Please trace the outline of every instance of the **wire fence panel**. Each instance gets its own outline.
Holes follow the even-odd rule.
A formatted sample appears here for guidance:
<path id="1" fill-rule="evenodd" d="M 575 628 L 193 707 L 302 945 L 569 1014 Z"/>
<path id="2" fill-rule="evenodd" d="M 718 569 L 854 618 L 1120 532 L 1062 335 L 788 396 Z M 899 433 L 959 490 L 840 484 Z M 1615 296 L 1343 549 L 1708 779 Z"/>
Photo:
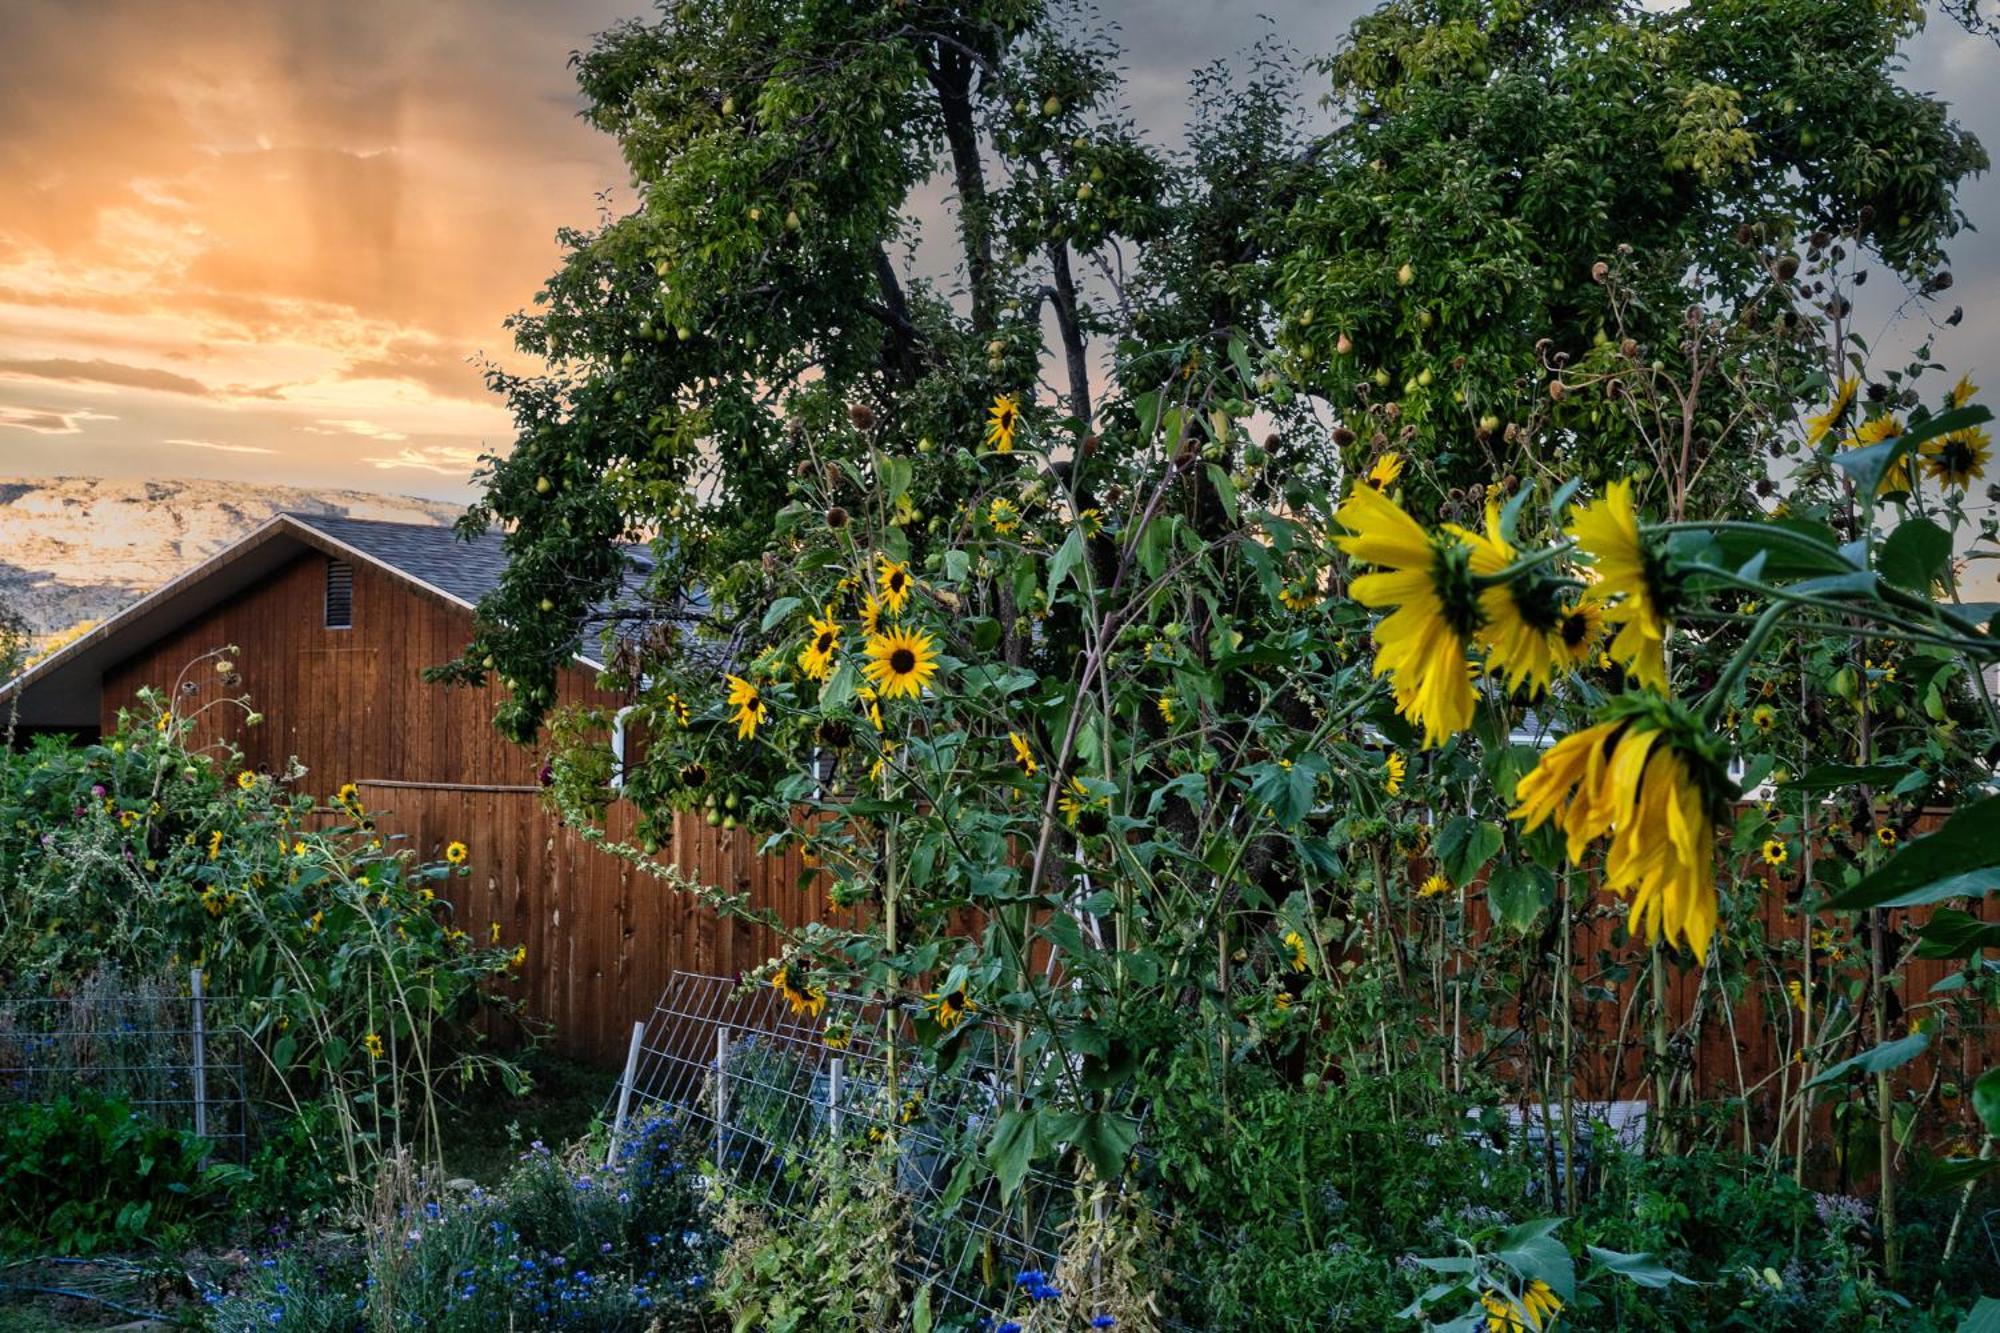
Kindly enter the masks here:
<path id="1" fill-rule="evenodd" d="M 831 1141 L 877 1142 L 894 1130 L 896 1187 L 907 1203 L 911 1237 L 897 1265 L 916 1288 L 931 1287 L 934 1310 L 999 1316 L 1020 1272 L 1054 1270 L 1074 1198 L 1072 1183 L 1035 1169 L 1004 1203 L 992 1172 L 971 1170 L 994 1123 L 1011 1099 L 1015 1056 L 1008 1031 L 999 1024 L 974 1022 L 956 1042 L 962 1052 L 944 1073 L 910 1041 L 895 1041 L 893 1080 L 889 1060 L 901 1013 L 858 997 L 828 994 L 824 1016 L 795 1015 L 781 993 L 767 986 L 745 990 L 728 978 L 677 972 L 641 1033 L 629 1099 L 633 1113 L 668 1111 L 705 1133 L 718 1166 L 782 1217 L 796 1222 L 810 1216 L 817 1199 L 809 1161 L 815 1148 Z"/>
<path id="2" fill-rule="evenodd" d="M 248 1126 L 243 1036 L 233 1021 L 234 1001 L 98 978 L 66 996 L 0 997 L 0 1101 L 43 1102 L 80 1092 L 122 1099 L 132 1110 L 168 1127 L 202 1134 L 225 1160 L 244 1161 Z"/>

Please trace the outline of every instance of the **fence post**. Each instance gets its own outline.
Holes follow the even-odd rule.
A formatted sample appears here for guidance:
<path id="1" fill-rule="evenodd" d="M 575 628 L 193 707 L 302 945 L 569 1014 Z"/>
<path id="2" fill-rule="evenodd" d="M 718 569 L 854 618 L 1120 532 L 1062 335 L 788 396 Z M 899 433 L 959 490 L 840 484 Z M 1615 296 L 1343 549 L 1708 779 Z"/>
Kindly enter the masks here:
<path id="1" fill-rule="evenodd" d="M 727 1127 L 729 1094 L 727 1065 L 730 1045 L 729 1030 L 727 1026 L 718 1026 L 716 1033 L 716 1081 L 715 1086 L 716 1108 L 715 1154 L 717 1171 L 721 1172 L 724 1167 L 724 1149 Z"/>
<path id="2" fill-rule="evenodd" d="M 832 1136 L 837 1140 L 842 1132 L 844 1097 L 844 1057 L 835 1056 L 830 1059 L 828 1088 L 829 1108 L 829 1124 Z"/>
<path id="3" fill-rule="evenodd" d="M 191 969 L 192 1084 L 194 1131 L 197 1137 L 207 1139 L 207 1113 L 203 985 L 202 967 L 196 966 Z"/>
<path id="4" fill-rule="evenodd" d="M 618 1102 L 607 1151 L 606 1166 L 612 1165 L 627 1121 L 630 1101 L 636 1074 L 636 1068 L 644 1041 L 645 1023 L 635 1020 L 633 1028 L 623 1075 L 620 1084 Z"/>

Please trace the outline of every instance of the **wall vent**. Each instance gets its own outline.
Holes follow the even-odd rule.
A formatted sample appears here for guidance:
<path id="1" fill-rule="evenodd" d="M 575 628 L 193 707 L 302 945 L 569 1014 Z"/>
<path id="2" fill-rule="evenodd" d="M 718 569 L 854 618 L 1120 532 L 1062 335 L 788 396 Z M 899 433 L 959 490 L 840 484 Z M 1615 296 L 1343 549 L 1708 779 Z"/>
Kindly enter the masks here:
<path id="1" fill-rule="evenodd" d="M 344 629 L 352 627 L 353 594 L 353 569 L 347 561 L 329 557 L 326 563 L 324 617 L 325 628 Z"/>

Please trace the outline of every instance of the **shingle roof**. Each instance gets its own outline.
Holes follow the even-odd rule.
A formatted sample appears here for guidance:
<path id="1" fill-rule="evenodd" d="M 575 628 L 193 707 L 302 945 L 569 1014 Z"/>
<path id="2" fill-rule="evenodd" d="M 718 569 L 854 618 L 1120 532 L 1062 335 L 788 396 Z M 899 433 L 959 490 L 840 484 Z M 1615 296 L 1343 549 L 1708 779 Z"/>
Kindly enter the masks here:
<path id="1" fill-rule="evenodd" d="M 507 564 L 502 535 L 492 530 L 466 540 L 450 527 L 363 519 L 287 511 L 288 518 L 471 606 L 498 587 Z"/>

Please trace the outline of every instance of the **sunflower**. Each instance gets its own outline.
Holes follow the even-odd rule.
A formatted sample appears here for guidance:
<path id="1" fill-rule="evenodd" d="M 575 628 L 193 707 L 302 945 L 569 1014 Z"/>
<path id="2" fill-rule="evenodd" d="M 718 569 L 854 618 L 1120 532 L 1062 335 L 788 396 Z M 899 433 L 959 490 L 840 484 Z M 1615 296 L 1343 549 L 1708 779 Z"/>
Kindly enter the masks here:
<path id="1" fill-rule="evenodd" d="M 454 840 L 448 843 L 444 851 L 444 858 L 450 865 L 457 866 L 465 864 L 468 858 L 468 848 L 462 841 Z"/>
<path id="2" fill-rule="evenodd" d="M 1294 972 L 1306 972 L 1309 967 L 1309 955 L 1304 937 L 1298 931 L 1289 931 L 1283 936 L 1282 943 L 1290 970 Z"/>
<path id="3" fill-rule="evenodd" d="M 1176 724 L 1177 720 L 1176 710 L 1173 695 L 1168 692 L 1162 692 L 1156 699 L 1156 710 L 1163 721 L 1170 727 Z"/>
<path id="4" fill-rule="evenodd" d="M 1898 841 L 1898 834 L 1894 828 L 1884 825 L 1876 829 L 1875 838 L 1878 844 L 1885 848 L 1894 848 Z"/>
<path id="5" fill-rule="evenodd" d="M 1532 1279 L 1518 1299 L 1497 1289 L 1481 1293 L 1480 1301 L 1487 1313 L 1486 1320 L 1489 1333 L 1536 1333 L 1552 1326 L 1552 1322 L 1562 1309 L 1562 1303 L 1548 1284 L 1540 1279 Z"/>
<path id="6" fill-rule="evenodd" d="M 521 968 L 525 963 L 527 956 L 525 945 L 518 945 L 509 956 L 509 965 L 515 969 Z"/>
<path id="7" fill-rule="evenodd" d="M 999 394 L 995 399 L 988 412 L 988 418 L 985 428 L 985 440 L 997 453 L 1006 454 L 1013 451 L 1015 434 L 1019 421 L 1019 402 L 1012 394 Z"/>
<path id="8" fill-rule="evenodd" d="M 1075 829 L 1086 814 L 1097 814 L 1108 807 L 1108 798 L 1094 795 L 1079 776 L 1071 776 L 1059 800 L 1059 808 L 1067 824 Z"/>
<path id="9" fill-rule="evenodd" d="M 856 698 L 861 704 L 874 730 L 879 733 L 886 730 L 880 704 L 880 697 L 873 688 L 865 685 L 856 688 Z"/>
<path id="10" fill-rule="evenodd" d="M 1388 490 L 1399 479 L 1404 467 L 1404 460 L 1400 453 L 1392 450 L 1384 453 L 1373 462 L 1365 477 L 1366 484 L 1377 490 Z"/>
<path id="11" fill-rule="evenodd" d="M 1420 897 L 1427 898 L 1447 896 L 1455 890 L 1449 879 L 1440 873 L 1433 873 L 1424 880 L 1418 891 Z"/>
<path id="12" fill-rule="evenodd" d="M 208 859 L 214 860 L 219 858 L 219 854 L 225 840 L 223 831 L 218 829 L 211 832 L 208 841 Z"/>
<path id="13" fill-rule="evenodd" d="M 1569 534 L 1593 561 L 1598 578 L 1590 593 L 1603 606 L 1602 619 L 1620 627 L 1609 647 L 1609 655 L 1623 664 L 1641 683 L 1666 693 L 1665 643 L 1668 600 L 1660 557 L 1644 540 L 1633 505 L 1630 480 L 1611 482 L 1602 498 L 1575 512 Z"/>
<path id="14" fill-rule="evenodd" d="M 1281 584 L 1278 593 L 1279 601 L 1289 610 L 1295 612 L 1305 612 L 1319 605 L 1323 597 L 1315 576 L 1307 575 Z"/>
<path id="15" fill-rule="evenodd" d="M 1798 1009 L 1802 1013 L 1806 1011 L 1806 999 L 1802 983 L 1797 979 L 1788 979 L 1785 984 L 1787 993 L 1794 1008 Z"/>
<path id="16" fill-rule="evenodd" d="M 890 764 L 896 745 L 895 740 L 884 740 L 877 756 L 870 768 L 869 775 L 869 782 L 879 782 Z"/>
<path id="17" fill-rule="evenodd" d="M 997 497 L 990 502 L 987 512 L 988 521 L 996 533 L 1002 536 L 1008 535 L 1018 528 L 1020 523 L 1020 512 L 1018 506 L 1005 497 Z"/>
<path id="18" fill-rule="evenodd" d="M 687 727 L 691 720 L 691 708 L 677 693 L 669 693 L 665 700 L 665 710 L 671 722 L 683 728 Z"/>
<path id="19" fill-rule="evenodd" d="M 1605 867 L 1606 887 L 1633 900 L 1633 929 L 1657 941 L 1682 942 L 1703 960 L 1717 925 L 1718 909 L 1714 880 L 1714 814 L 1729 785 L 1711 746 L 1696 739 L 1695 723 L 1678 709 L 1638 696 L 1607 720 L 1559 740 L 1516 786 L 1517 807 L 1509 813 L 1531 831 L 1552 819 L 1566 834 L 1568 859 L 1580 865 L 1588 843 L 1609 833 L 1611 840 Z"/>
<path id="20" fill-rule="evenodd" d="M 1848 376 L 1841 381 L 1831 404 L 1821 413 L 1807 419 L 1807 444 L 1816 446 L 1835 428 L 1851 406 L 1858 386 L 1858 377 Z"/>
<path id="21" fill-rule="evenodd" d="M 1487 649 L 1486 671 L 1504 676 L 1510 692 L 1525 686 L 1537 694 L 1548 687 L 1568 653 L 1561 633 L 1565 611 L 1558 583 L 1539 566 L 1482 588 L 1478 594 L 1480 621 L 1475 637 Z M 1469 566 L 1475 579 L 1495 580 L 1518 556 L 1503 530 L 1499 505 L 1489 502 L 1486 512 L 1487 530 L 1484 538 L 1465 532 L 1470 551 Z"/>
<path id="22" fill-rule="evenodd" d="M 1423 727 L 1426 747 L 1438 745 L 1470 724 L 1476 700 L 1472 672 L 1466 657 L 1468 644 L 1479 624 L 1479 612 L 1468 565 L 1469 553 L 1463 534 L 1455 529 L 1433 537 L 1388 498 L 1368 487 L 1356 487 L 1335 516 L 1350 533 L 1337 539 L 1339 547 L 1360 561 L 1387 567 L 1389 572 L 1366 574 L 1352 581 L 1351 596 L 1365 606 L 1395 608 L 1376 625 L 1374 675 L 1390 674 L 1397 710 Z"/>
<path id="23" fill-rule="evenodd" d="M 1882 414 L 1863 422 L 1845 443 L 1848 449 L 1863 449 L 1881 444 L 1901 436 L 1905 430 L 1900 419 L 1891 414 Z M 1914 489 L 1909 459 L 1906 455 L 1896 459 L 1895 463 L 1883 472 L 1877 488 L 1879 495 L 1909 494 Z"/>
<path id="24" fill-rule="evenodd" d="M 1383 787 L 1387 794 L 1393 796 L 1399 794 L 1407 773 L 1407 761 L 1399 753 L 1391 751 L 1384 760 Z"/>
<path id="25" fill-rule="evenodd" d="M 247 792 L 253 789 L 256 783 L 256 775 L 248 769 L 239 772 L 236 778 L 236 784 L 240 790 Z"/>
<path id="26" fill-rule="evenodd" d="M 734 674 L 725 674 L 725 680 L 728 686 L 727 705 L 736 710 L 732 718 L 737 724 L 739 739 L 751 739 L 767 716 L 768 707 L 762 699 L 756 686 Z"/>
<path id="27" fill-rule="evenodd" d="M 1562 608 L 1556 634 L 1562 645 L 1562 655 L 1572 667 L 1580 666 L 1590 661 L 1598 652 L 1598 645 L 1604 633 L 1603 610 L 1599 603 L 1588 597 L 1574 598 Z"/>
<path id="28" fill-rule="evenodd" d="M 1978 386 L 1972 382 L 1968 374 L 1961 377 L 1947 395 L 1948 406 L 1953 409 L 1964 407 L 1978 393 Z"/>
<path id="29" fill-rule="evenodd" d="M 1968 490 L 1973 482 L 1983 477 L 1990 452 L 1991 437 L 1983 427 L 1974 426 L 1951 432 L 1939 438 L 1924 442 L 1919 448 L 1923 469 L 1935 481 L 1962 491 Z"/>
<path id="30" fill-rule="evenodd" d="M 913 582 L 906 566 L 882 556 L 879 563 L 878 587 L 881 605 L 890 615 L 901 615 L 908 602 Z"/>
<path id="31" fill-rule="evenodd" d="M 1027 741 L 1020 733 L 1009 731 L 1008 738 L 1012 749 L 1014 762 L 1025 776 L 1032 778 L 1038 771 L 1038 764 Z"/>
<path id="32" fill-rule="evenodd" d="M 879 633 L 883 609 L 881 603 L 873 593 L 864 595 L 859 608 L 860 627 L 864 636 L 872 636 Z"/>
<path id="33" fill-rule="evenodd" d="M 1773 867 L 1781 867 L 1788 863 L 1789 857 L 1788 845 L 1783 841 L 1775 838 L 1766 840 L 1762 845 L 1761 853 L 1764 863 Z"/>
<path id="34" fill-rule="evenodd" d="M 891 699 L 901 696 L 916 697 L 929 683 L 938 668 L 935 641 L 928 634 L 897 628 L 868 640 L 865 652 L 871 660 L 863 669 L 863 675 L 875 684 L 882 696 Z"/>
<path id="35" fill-rule="evenodd" d="M 823 683 L 831 677 L 838 650 L 840 626 L 833 616 L 833 607 L 827 604 L 822 617 L 810 618 L 811 636 L 797 658 L 801 669 L 808 678 Z"/>
<path id="36" fill-rule="evenodd" d="M 359 792 L 358 785 L 350 781 L 339 788 L 335 796 L 335 800 L 338 805 L 351 811 L 358 811 L 360 807 Z"/>
<path id="37" fill-rule="evenodd" d="M 924 997 L 933 1020 L 941 1030 L 949 1032 L 957 1028 L 969 1014 L 976 1012 L 978 1007 L 963 988 L 931 993 Z"/>
<path id="38" fill-rule="evenodd" d="M 376 1033 L 371 1031 L 365 1035 L 363 1042 L 364 1047 L 371 1060 L 380 1060 L 384 1054 L 384 1045 L 380 1036 Z"/>
<path id="39" fill-rule="evenodd" d="M 824 989 L 809 983 L 802 984 L 794 977 L 788 964 L 779 968 L 772 976 L 771 984 L 784 998 L 794 1017 L 816 1018 L 825 1008 L 827 1001 Z"/>
<path id="40" fill-rule="evenodd" d="M 1759 705 L 1752 709 L 1750 716 L 1751 723 L 1758 731 L 1768 733 L 1776 727 L 1777 715 L 1774 709 L 1768 705 Z"/>

